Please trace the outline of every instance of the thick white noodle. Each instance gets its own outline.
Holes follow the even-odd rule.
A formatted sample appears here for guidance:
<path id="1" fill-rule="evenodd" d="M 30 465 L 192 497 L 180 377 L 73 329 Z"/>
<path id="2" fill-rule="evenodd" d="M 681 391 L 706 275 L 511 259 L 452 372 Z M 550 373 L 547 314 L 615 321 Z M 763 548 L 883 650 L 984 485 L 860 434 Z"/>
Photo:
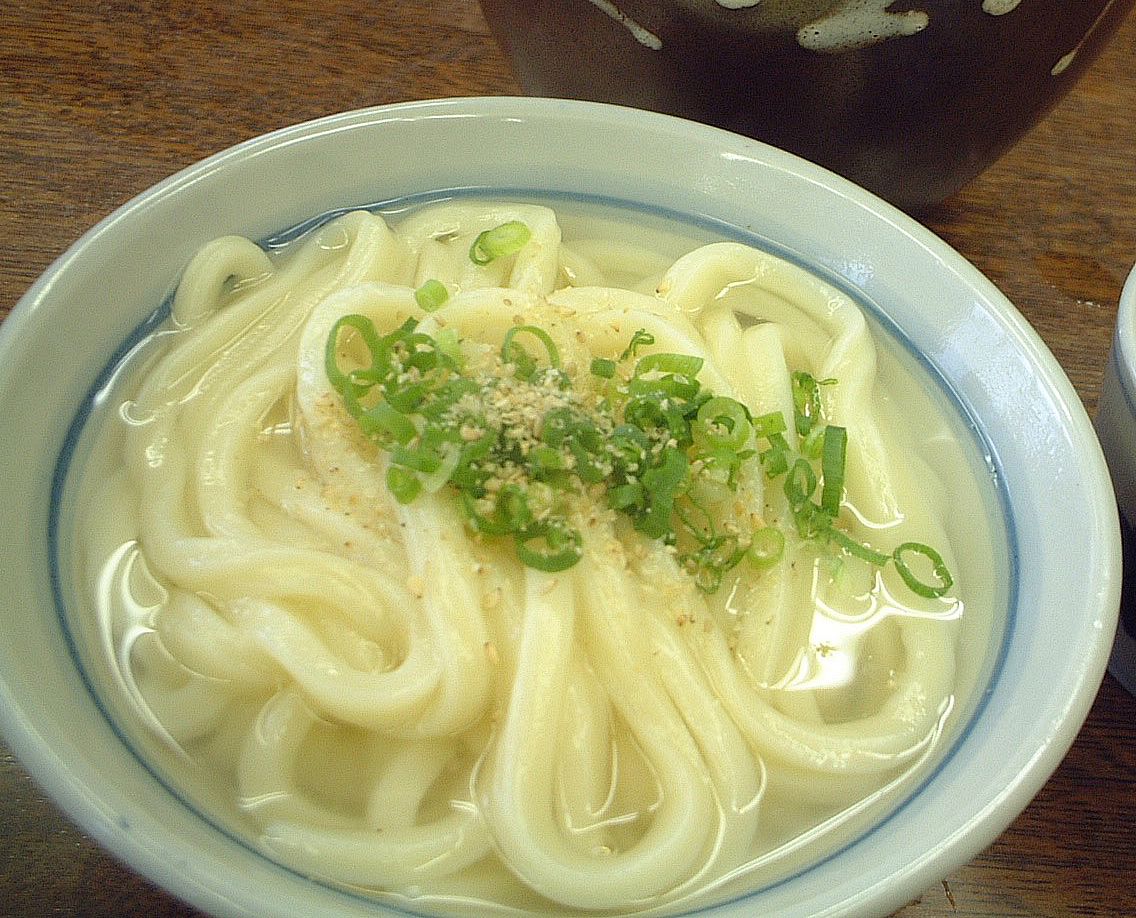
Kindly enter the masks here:
<path id="1" fill-rule="evenodd" d="M 702 385 L 743 401 L 755 416 L 780 411 L 792 427 L 794 369 L 839 382 L 821 385 L 827 417 L 849 431 L 844 522 L 852 535 L 887 552 L 906 539 L 935 544 L 955 569 L 934 477 L 878 417 L 876 351 L 863 315 L 849 298 L 799 267 L 737 243 L 707 244 L 673 262 L 629 244 L 586 240 L 563 247 L 555 212 L 532 204 L 451 203 L 424 208 L 392 230 L 379 215 L 349 212 L 295 243 L 282 262 L 247 240 L 228 236 L 206 245 L 188 268 L 174 300 L 169 347 L 152 362 L 132 402 L 126 405 L 125 461 L 138 514 L 138 552 L 163 593 L 153 620 L 130 651 L 140 693 L 170 737 L 212 760 L 228 755 L 239 806 L 269 853 L 309 875 L 358 887 L 455 895 L 480 889 L 477 864 L 504 864 L 522 893 L 572 909 L 645 909 L 694 898 L 768 855 L 780 823 L 769 808 L 804 798 L 820 806 L 878 794 L 926 753 L 952 703 L 958 603 L 891 599 L 903 589 L 892 573 L 875 574 L 872 615 L 825 573 L 818 548 L 795 540 L 785 495 L 759 473 L 744 479 L 737 494 L 749 513 L 790 535 L 784 558 L 758 577 L 743 572 L 728 601 L 703 596 L 669 549 L 638 536 L 601 505 L 579 517 L 585 555 L 574 569 L 553 575 L 525 569 L 506 550 L 468 534 L 446 489 L 399 506 L 385 486 L 386 459 L 346 414 L 325 372 L 325 342 L 340 317 L 362 313 L 384 333 L 413 317 L 431 335 L 447 328 L 488 354 L 515 323 L 537 323 L 554 335 L 568 367 L 584 378 L 591 356 L 618 357 L 638 328 L 654 334 L 652 349 L 703 357 Z M 836 689 L 815 690 L 794 676 L 821 640 L 817 627 L 861 628 L 891 681 L 867 687 L 867 697 L 832 701 Z M 525 222 L 533 236 L 516 256 L 473 265 L 468 250 L 479 233 L 512 219 Z M 445 283 L 450 299 L 431 314 L 417 304 L 414 289 L 430 278 Z M 610 285 L 612 274 L 639 278 L 626 288 Z M 804 814 L 800 832 L 821 832 Z"/>

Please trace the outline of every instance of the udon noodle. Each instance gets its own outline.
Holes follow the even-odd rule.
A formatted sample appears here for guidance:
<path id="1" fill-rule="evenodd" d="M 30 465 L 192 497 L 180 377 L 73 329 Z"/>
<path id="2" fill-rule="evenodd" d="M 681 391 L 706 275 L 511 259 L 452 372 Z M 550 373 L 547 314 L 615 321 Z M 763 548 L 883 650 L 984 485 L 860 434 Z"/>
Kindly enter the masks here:
<path id="1" fill-rule="evenodd" d="M 971 483 L 949 501 L 943 478 L 967 464 L 949 423 L 917 401 L 917 419 L 902 414 L 919 385 L 882 371 L 871 325 L 851 298 L 794 264 L 734 241 L 707 242 L 675 257 L 634 246 L 633 238 L 563 240 L 559 216 L 546 206 L 462 201 L 431 205 L 395 221 L 370 211 L 347 212 L 272 253 L 241 237 L 208 243 L 185 269 L 166 328 L 142 346 L 115 389 L 118 412 L 104 421 L 79 516 L 80 588 L 96 611 L 109 672 L 167 751 L 175 783 L 204 785 L 254 846 L 306 875 L 433 908 L 640 911 L 679 909 L 785 875 L 864 830 L 918 779 L 979 677 L 993 604 L 987 543 L 960 546 L 955 518 L 981 528 L 981 497 Z M 743 527 L 736 555 L 707 588 L 673 540 L 639 532 L 596 485 L 569 488 L 579 562 L 551 572 L 520 562 L 511 541 L 474 530 L 452 484 L 435 480 L 404 503 L 388 486 L 391 454 L 360 428 L 329 376 L 329 366 L 358 359 L 359 335 L 334 331 L 344 316 L 363 317 L 384 335 L 414 319 L 417 333 L 456 343 L 461 360 L 508 376 L 495 356 L 512 328 L 536 325 L 555 343 L 564 383 L 585 394 L 625 381 L 634 360 L 655 352 L 700 357 L 700 385 L 744 405 L 749 417 L 786 417 L 785 444 L 798 456 L 794 373 L 813 380 L 826 423 L 848 432 L 835 542 L 800 530 L 788 491 L 752 452 L 728 498 Z M 939 595 L 919 595 L 890 563 L 872 563 L 841 545 L 863 544 L 884 558 L 911 542 L 933 547 L 954 584 Z M 518 248 L 479 265 L 469 253 L 482 232 L 518 222 L 530 232 Z M 768 528 L 784 537 L 779 552 L 754 564 L 742 549 L 754 533 Z M 445 288 L 440 304 L 415 297 L 430 281 Z M 969 651 L 960 658 L 959 628 L 971 628 Z"/>

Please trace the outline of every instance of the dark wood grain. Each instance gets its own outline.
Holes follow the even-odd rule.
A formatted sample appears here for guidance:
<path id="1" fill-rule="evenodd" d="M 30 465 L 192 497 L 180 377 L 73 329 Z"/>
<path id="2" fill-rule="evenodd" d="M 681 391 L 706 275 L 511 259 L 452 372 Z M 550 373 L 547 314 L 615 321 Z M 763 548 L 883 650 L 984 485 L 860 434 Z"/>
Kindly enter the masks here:
<path id="1" fill-rule="evenodd" d="M 79 235 L 137 192 L 204 156 L 269 130 L 337 111 L 408 99 L 520 91 L 473 0 L 440 0 L 419 4 L 379 0 L 163 3 L 14 1 L 0 9 L 0 317 L 4 316 L 38 275 Z M 1121 285 L 1136 256 L 1136 18 L 1132 15 L 1072 94 L 1007 155 L 963 192 L 923 220 L 995 282 L 1031 321 L 1062 364 L 1091 413 L 1095 407 Z M 1136 913 L 1136 701 L 1107 676 L 1086 723 L 1065 761 L 1029 807 L 993 846 L 898 913 L 903 918 L 974 916 L 1120 916 Z M 189 916 L 196 914 L 117 863 L 74 828 L 39 791 L 18 763 L 0 746 L 0 915 Z"/>

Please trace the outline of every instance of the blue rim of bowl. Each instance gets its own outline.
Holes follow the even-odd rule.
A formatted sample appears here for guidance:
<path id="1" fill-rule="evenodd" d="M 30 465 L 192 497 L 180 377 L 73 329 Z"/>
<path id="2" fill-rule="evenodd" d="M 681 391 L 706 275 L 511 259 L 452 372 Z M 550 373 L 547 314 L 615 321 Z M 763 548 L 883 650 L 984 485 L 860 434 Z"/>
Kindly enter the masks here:
<path id="1" fill-rule="evenodd" d="M 0 330 L 0 350 L 8 346 L 22 321 L 53 277 L 84 244 L 139 207 L 178 188 L 230 160 L 299 141 L 312 134 L 354 126 L 365 127 L 395 117 L 417 119 L 471 104 L 488 106 L 489 110 L 472 113 L 495 120 L 514 108 L 524 114 L 547 115 L 557 110 L 588 110 L 592 115 L 619 107 L 562 100 L 525 100 L 491 97 L 407 103 L 343 113 L 284 128 L 237 145 L 182 170 L 128 202 L 82 236 L 32 287 Z M 1076 402 L 1074 391 L 1031 328 L 993 286 L 956 253 L 914 221 L 855 186 L 816 167 L 742 138 L 744 142 L 778 159 L 773 168 L 805 173 L 809 181 L 848 199 L 876 220 L 881 218 L 909 240 L 936 251 L 954 275 L 993 304 L 1008 333 L 1035 358 L 1050 366 L 1045 380 L 1066 408 Z M 112 851 L 117 848 L 104 814 L 86 800 L 76 799 L 75 787 L 47 770 L 57 763 L 54 751 L 39 736 L 34 736 L 19 722 L 11 718 L 4 725 L 22 741 L 31 759 L 44 768 L 36 776 L 57 801 L 69 801 L 71 815 Z M 1044 782 L 1071 743 L 1071 734 L 1022 766 L 1011 785 L 1002 791 L 1024 804 Z M 1005 828 L 1013 816 L 997 817 L 987 812 L 968 819 L 968 843 L 952 839 L 957 864 L 969 859 Z M 203 888 L 202 882 L 167 864 L 159 873 L 162 885 L 191 902 L 222 901 L 216 889 Z M 1065 710 L 1064 718 L 1081 724 L 1094 691 L 1078 691 L 1078 703 Z M 1094 665 L 1079 672 L 1079 686 L 1095 687 L 1104 671 L 1103 660 L 1098 674 Z M 1100 495 L 1103 457 L 1089 468 L 1093 495 Z M 620 110 L 623 117 L 650 119 L 648 123 L 681 120 L 648 113 Z M 681 121 L 697 131 L 718 134 L 736 144 L 737 136 Z M 1113 592 L 1114 564 L 1105 573 L 1105 593 Z M 1120 557 L 1116 546 L 1104 545 L 1105 561 Z M 1107 521 L 1094 518 L 1094 532 L 1108 533 Z M 884 901 L 877 889 L 869 897 L 874 904 Z M 997 681 L 997 672 L 987 690 L 988 695 Z M 1073 410 L 1076 427 L 1087 426 L 1079 420 Z M 1109 605 L 1110 596 L 1101 596 L 1104 607 Z M 235 903 L 225 895 L 223 899 L 230 907 Z M 904 886 L 902 896 L 912 891 Z"/>

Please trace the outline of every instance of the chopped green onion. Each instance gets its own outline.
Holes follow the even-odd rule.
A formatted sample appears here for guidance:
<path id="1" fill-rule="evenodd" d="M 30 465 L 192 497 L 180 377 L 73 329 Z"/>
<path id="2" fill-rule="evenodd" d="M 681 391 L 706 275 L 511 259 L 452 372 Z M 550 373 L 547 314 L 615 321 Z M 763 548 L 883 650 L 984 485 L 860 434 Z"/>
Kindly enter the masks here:
<path id="1" fill-rule="evenodd" d="M 633 396 L 656 396 L 662 399 L 678 399 L 685 402 L 693 399 L 699 394 L 700 384 L 696 379 L 680 374 L 667 374 L 660 377 L 652 377 L 634 376 L 627 385 L 628 393 Z"/>
<path id="2" fill-rule="evenodd" d="M 559 572 L 574 566 L 582 557 L 581 538 L 580 533 L 566 524 L 558 522 L 554 523 L 537 523 L 516 535 L 516 548 L 519 559 L 527 566 L 546 572 Z"/>
<path id="3" fill-rule="evenodd" d="M 746 556 L 749 562 L 760 569 L 770 567 L 780 561 L 784 553 L 785 545 L 785 537 L 781 531 L 771 526 L 767 526 L 754 532 Z"/>
<path id="4" fill-rule="evenodd" d="M 362 433 L 390 455 L 385 481 L 394 499 L 403 504 L 452 484 L 471 530 L 487 537 L 512 536 L 520 562 L 545 572 L 568 569 L 582 557 L 582 535 L 568 523 L 574 497 L 601 485 L 609 507 L 627 516 L 636 531 L 670 546 L 699 589 L 712 593 L 743 558 L 760 571 L 783 558 L 786 538 L 779 528 L 720 527 L 719 509 L 735 501 L 744 464 L 757 458 L 769 478 L 784 476 L 783 489 L 799 535 L 882 568 L 891 560 L 909 589 L 924 597 L 943 596 L 954 583 L 942 557 L 928 546 L 908 541 L 887 556 L 837 527 L 846 473 L 847 431 L 825 421 L 819 388 L 834 381 L 793 374 L 795 449 L 789 444 L 787 418 L 777 411 L 754 418 L 742 402 L 705 390 L 697 378 L 703 358 L 659 351 L 638 358 L 630 379 L 576 394 L 551 335 L 537 325 L 516 325 L 505 334 L 499 358 L 513 370 L 474 372 L 467 367 L 456 331 L 448 327 L 426 335 L 412 318 L 383 336 L 365 316 L 348 314 L 334 323 L 325 346 L 326 376 Z M 591 358 L 591 374 L 615 381 L 619 364 L 656 339 L 640 328 L 618 360 Z M 501 397 L 527 418 L 512 430 L 501 414 Z M 524 337 L 536 338 L 548 357 L 544 366 L 521 344 Z M 431 281 L 415 292 L 424 310 L 431 308 Z M 917 560 L 932 576 L 915 575 L 911 563 Z"/>
<path id="5" fill-rule="evenodd" d="M 641 507 L 644 502 L 645 493 L 642 485 L 637 483 L 628 483 L 611 488 L 608 493 L 608 502 L 613 509 L 631 512 L 634 508 Z"/>
<path id="6" fill-rule="evenodd" d="M 388 468 L 386 476 L 387 487 L 398 502 L 405 505 L 413 501 L 421 491 L 421 483 L 414 473 L 405 468 L 393 465 Z"/>
<path id="7" fill-rule="evenodd" d="M 476 430 L 477 438 L 466 442 L 461 450 L 458 461 L 450 477 L 454 485 L 463 493 L 481 489 L 489 474 L 483 467 L 498 445 L 501 436 L 492 428 Z"/>
<path id="8" fill-rule="evenodd" d="M 646 471 L 641 478 L 648 505 L 646 512 L 635 521 L 635 528 L 652 538 L 661 538 L 672 529 L 671 518 L 679 489 L 687 474 L 689 463 L 685 453 L 677 449 L 668 449 L 663 452 L 660 464 Z"/>
<path id="9" fill-rule="evenodd" d="M 337 353 L 339 342 L 339 332 L 345 328 L 352 328 L 362 336 L 365 345 L 372 356 L 372 368 L 383 349 L 383 341 L 376 331 L 372 322 L 364 316 L 351 314 L 343 316 L 332 326 L 325 349 L 325 370 L 332 386 L 343 395 L 350 391 L 356 396 L 367 387 L 357 383 L 351 376 L 340 369 Z"/>
<path id="10" fill-rule="evenodd" d="M 695 356 L 669 353 L 653 353 L 642 358 L 637 362 L 634 372 L 634 377 L 640 377 L 653 372 L 665 373 L 692 378 L 698 374 L 704 363 L 703 358 Z"/>
<path id="11" fill-rule="evenodd" d="M 775 478 L 786 473 L 789 468 L 790 447 L 782 433 L 772 433 L 768 435 L 770 447 L 759 454 L 760 460 L 766 471 L 768 477 Z"/>
<path id="12" fill-rule="evenodd" d="M 463 491 L 463 508 L 474 530 L 487 535 L 502 535 L 519 533 L 525 530 L 532 521 L 533 517 L 525 490 L 518 485 L 510 484 L 502 488 L 494 500 L 490 513 L 482 513 L 478 507 L 479 501 Z"/>
<path id="13" fill-rule="evenodd" d="M 448 360 L 453 368 L 460 368 L 463 359 L 460 349 L 460 340 L 455 329 L 450 327 L 440 328 L 435 338 L 438 352 Z"/>
<path id="14" fill-rule="evenodd" d="M 785 418 L 781 412 L 775 411 L 753 418 L 751 422 L 755 433 L 759 437 L 769 439 L 776 434 L 783 434 L 787 429 Z"/>
<path id="15" fill-rule="evenodd" d="M 417 429 L 405 414 L 396 410 L 386 402 L 380 402 L 367 409 L 361 409 L 356 418 L 364 434 L 382 441 L 389 439 L 399 444 L 407 444 L 417 433 Z"/>
<path id="16" fill-rule="evenodd" d="M 805 437 L 822 418 L 822 405 L 820 395 L 820 386 L 835 384 L 835 379 L 818 380 L 809 373 L 801 371 L 791 373 L 791 380 L 794 403 L 795 427 L 798 435 Z"/>
<path id="17" fill-rule="evenodd" d="M 575 461 L 574 471 L 581 481 L 587 484 L 597 484 L 603 482 L 607 475 L 607 468 L 604 463 L 598 461 L 595 455 L 578 439 L 574 439 L 568 443 L 568 448 Z"/>
<path id="18" fill-rule="evenodd" d="M 542 422 L 540 434 L 542 441 L 555 448 L 561 447 L 572 435 L 576 422 L 576 414 L 571 408 L 563 407 L 553 409 L 546 413 Z"/>
<path id="19" fill-rule="evenodd" d="M 953 584 L 953 578 L 942 557 L 936 550 L 922 543 L 906 542 L 896 547 L 892 557 L 897 571 L 910 590 L 918 595 L 927 598 L 937 598 L 943 596 Z M 930 563 L 934 577 L 938 580 L 938 584 L 929 584 L 919 579 L 910 568 L 905 557 L 908 554 L 922 555 Z"/>
<path id="20" fill-rule="evenodd" d="M 625 360 L 636 355 L 640 347 L 653 345 L 656 339 L 654 335 L 644 329 L 638 329 L 633 334 L 627 346 L 620 356 L 619 361 Z"/>
<path id="21" fill-rule="evenodd" d="M 878 567 L 882 567 L 890 560 L 888 556 L 859 542 L 840 529 L 834 526 L 830 526 L 825 531 L 826 539 L 833 543 L 839 548 L 851 555 Z"/>
<path id="22" fill-rule="evenodd" d="M 699 408 L 697 416 L 697 432 L 712 448 L 734 450 L 740 449 L 749 439 L 752 429 L 748 416 L 748 412 L 741 403 L 732 398 L 717 396 L 708 400 Z"/>
<path id="23" fill-rule="evenodd" d="M 802 456 L 811 459 L 818 459 L 822 456 L 824 435 L 827 428 L 823 425 L 816 425 L 811 428 L 801 439 L 799 446 L 799 451 Z"/>
<path id="24" fill-rule="evenodd" d="M 624 420 L 629 424 L 639 428 L 645 432 L 666 431 L 667 439 L 673 439 L 681 446 L 687 446 L 691 443 L 690 426 L 680 405 L 675 404 L 676 400 L 661 392 L 655 391 L 630 398 L 624 407 Z"/>
<path id="25" fill-rule="evenodd" d="M 477 236 L 469 250 L 469 257 L 472 262 L 480 266 L 487 265 L 497 259 L 515 254 L 529 241 L 531 234 L 529 227 L 521 221 L 514 220 L 484 231 Z"/>
<path id="26" fill-rule="evenodd" d="M 697 455 L 702 464 L 701 478 L 708 482 L 712 482 L 726 487 L 731 491 L 735 489 L 737 481 L 737 475 L 743 462 L 750 457 L 732 447 L 715 447 L 715 448 L 700 450 Z"/>
<path id="27" fill-rule="evenodd" d="M 434 471 L 423 475 L 421 479 L 422 488 L 427 493 L 436 493 L 448 482 L 452 479 L 454 472 L 462 458 L 462 452 L 459 446 L 453 442 L 442 442 L 438 449 L 439 461 Z"/>
<path id="28" fill-rule="evenodd" d="M 438 453 L 421 447 L 411 448 L 404 446 L 396 446 L 391 452 L 391 463 L 424 473 L 429 474 L 437 471 L 441 464 L 441 458 Z"/>
<path id="29" fill-rule="evenodd" d="M 435 279 L 429 279 L 415 290 L 415 300 L 422 309 L 428 312 L 432 312 L 444 304 L 449 299 L 449 291 L 443 283 Z"/>
<path id="30" fill-rule="evenodd" d="M 383 385 L 383 393 L 389 406 L 405 415 L 411 415 L 419 409 L 427 398 L 431 390 L 431 385 L 425 380 L 417 382 L 407 383 L 399 387 L 397 382 L 391 381 Z"/>
<path id="31" fill-rule="evenodd" d="M 511 327 L 504 337 L 500 353 L 502 362 L 514 364 L 517 368 L 518 377 L 525 380 L 531 379 L 536 370 L 536 363 L 523 347 L 515 341 L 517 335 L 527 333 L 537 338 L 546 349 L 551 367 L 557 369 L 561 366 L 559 352 L 553 340 L 545 330 L 536 325 L 520 325 Z"/>
<path id="32" fill-rule="evenodd" d="M 810 463 L 803 458 L 798 458 L 790 469 L 784 485 L 784 492 L 789 501 L 790 505 L 795 511 L 800 509 L 810 501 L 817 485 L 817 477 Z"/>
<path id="33" fill-rule="evenodd" d="M 643 428 L 634 424 L 626 423 L 618 426 L 613 430 L 609 441 L 611 450 L 628 469 L 635 471 L 641 468 L 647 452 L 651 445 L 651 441 Z"/>
<path id="34" fill-rule="evenodd" d="M 591 374 L 601 378 L 610 379 L 614 377 L 616 371 L 617 365 L 615 361 L 610 359 L 597 357 L 591 360 L 590 369 Z"/>
<path id="35" fill-rule="evenodd" d="M 824 428 L 822 457 L 822 481 L 821 508 L 834 519 L 838 515 L 843 495 L 847 436 L 846 429 L 838 426 L 828 425 Z"/>
<path id="36" fill-rule="evenodd" d="M 694 574 L 696 586 L 703 592 L 712 593 L 718 589 L 725 573 L 737 565 L 746 552 L 738 546 L 737 536 L 721 536 L 710 539 L 697 550 L 682 556 L 680 560 Z"/>

